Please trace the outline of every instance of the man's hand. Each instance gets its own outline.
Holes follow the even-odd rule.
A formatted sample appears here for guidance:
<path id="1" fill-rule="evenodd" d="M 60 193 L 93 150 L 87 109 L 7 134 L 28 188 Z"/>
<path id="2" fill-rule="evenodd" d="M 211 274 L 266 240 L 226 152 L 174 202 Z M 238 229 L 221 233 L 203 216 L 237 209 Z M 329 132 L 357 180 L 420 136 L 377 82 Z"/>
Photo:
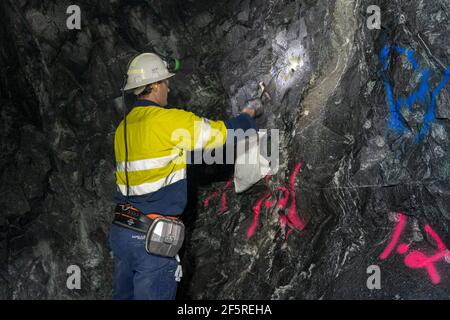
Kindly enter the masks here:
<path id="1" fill-rule="evenodd" d="M 254 110 L 247 107 L 246 107 L 241 111 L 244 113 L 246 113 L 250 115 L 250 117 L 254 118 L 255 116 L 255 112 Z"/>
<path id="2" fill-rule="evenodd" d="M 247 106 L 241 111 L 248 114 L 252 117 L 255 118 L 263 114 L 264 112 L 263 104 L 262 103 L 261 99 L 257 98 L 259 99 L 250 100 L 247 104 Z"/>

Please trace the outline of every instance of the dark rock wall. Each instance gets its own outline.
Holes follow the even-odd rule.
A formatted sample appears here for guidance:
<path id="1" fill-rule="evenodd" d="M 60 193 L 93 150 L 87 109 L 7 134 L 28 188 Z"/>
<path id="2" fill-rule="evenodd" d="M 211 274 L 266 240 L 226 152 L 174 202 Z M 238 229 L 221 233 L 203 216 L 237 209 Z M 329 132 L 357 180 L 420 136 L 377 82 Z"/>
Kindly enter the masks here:
<path id="1" fill-rule="evenodd" d="M 282 131 L 279 172 L 238 196 L 229 182 L 231 168 L 195 166 L 189 170 L 190 202 L 184 217 L 189 231 L 183 254 L 185 276 L 178 292 L 181 298 L 283 299 L 396 298 L 449 298 L 449 261 L 442 246 L 449 245 L 450 96 L 448 79 L 450 1 L 287 1 L 121 1 L 78 1 L 82 14 L 81 31 L 66 29 L 68 1 L 4 1 L 0 2 L 1 119 L 1 169 L 0 289 L 0 298 L 109 299 L 111 292 L 111 258 L 107 242 L 114 185 L 113 133 L 121 117 L 120 89 L 127 61 L 137 52 L 148 50 L 182 57 L 183 68 L 171 82 L 170 104 L 215 119 L 224 119 L 238 112 L 245 101 L 256 96 L 259 82 L 264 80 L 272 99 L 263 118 L 257 121 L 261 128 L 277 128 Z M 67 266 L 78 265 L 82 271 L 82 290 L 66 289 Z M 368 30 L 366 8 L 373 4 L 381 6 L 382 30 Z M 368 266 L 379 265 L 381 273 L 381 290 L 367 289 Z M 404 225 L 398 244 L 405 250 L 386 252 L 395 228 Z M 409 106 L 396 108 L 395 99 L 409 97 Z M 295 217 L 300 217 L 307 226 L 295 225 Z M 247 232 L 253 223 L 256 228 L 252 234 Z M 254 211 L 260 214 L 255 225 Z"/>

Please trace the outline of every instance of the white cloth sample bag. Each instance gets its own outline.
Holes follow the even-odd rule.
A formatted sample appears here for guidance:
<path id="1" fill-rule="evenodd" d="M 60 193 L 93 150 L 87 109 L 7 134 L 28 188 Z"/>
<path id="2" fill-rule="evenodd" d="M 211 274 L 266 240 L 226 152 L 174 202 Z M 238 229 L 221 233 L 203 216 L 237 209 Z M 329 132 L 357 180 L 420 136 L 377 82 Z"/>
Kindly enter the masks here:
<path id="1" fill-rule="evenodd" d="M 271 172 L 269 160 L 264 157 L 261 153 L 261 145 L 267 145 L 267 132 L 262 132 L 258 131 L 257 133 L 249 136 L 240 137 L 237 142 L 236 153 L 236 157 L 234 177 L 235 192 L 238 193 L 242 192 L 248 189 L 257 182 Z"/>

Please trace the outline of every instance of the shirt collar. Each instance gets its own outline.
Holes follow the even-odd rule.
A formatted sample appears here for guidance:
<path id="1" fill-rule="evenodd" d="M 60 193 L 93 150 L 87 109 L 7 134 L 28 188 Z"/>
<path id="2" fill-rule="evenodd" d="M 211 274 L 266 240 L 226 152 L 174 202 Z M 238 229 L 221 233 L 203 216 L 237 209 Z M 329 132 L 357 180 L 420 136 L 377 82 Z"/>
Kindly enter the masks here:
<path id="1" fill-rule="evenodd" d="M 149 100 L 138 99 L 134 102 L 133 107 L 138 106 L 156 106 L 160 107 L 161 106 L 157 103 Z"/>

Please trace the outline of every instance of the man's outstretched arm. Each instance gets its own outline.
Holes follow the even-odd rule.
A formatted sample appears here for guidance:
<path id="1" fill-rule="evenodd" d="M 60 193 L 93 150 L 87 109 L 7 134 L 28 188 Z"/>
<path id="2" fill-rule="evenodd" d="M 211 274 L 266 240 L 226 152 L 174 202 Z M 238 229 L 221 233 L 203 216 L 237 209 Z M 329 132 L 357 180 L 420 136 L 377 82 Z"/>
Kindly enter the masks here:
<path id="1" fill-rule="evenodd" d="M 242 113 L 224 121 L 218 120 L 216 121 L 207 119 L 207 118 L 198 116 L 191 112 L 179 109 L 168 109 L 168 116 L 165 124 L 162 129 L 167 131 L 165 136 L 170 138 L 172 144 L 182 149 L 189 151 L 204 149 L 211 149 L 221 147 L 226 143 L 227 137 L 227 129 L 237 130 L 240 129 L 245 131 L 249 129 L 255 129 L 254 117 L 262 113 L 262 106 L 251 102 L 242 110 Z"/>

